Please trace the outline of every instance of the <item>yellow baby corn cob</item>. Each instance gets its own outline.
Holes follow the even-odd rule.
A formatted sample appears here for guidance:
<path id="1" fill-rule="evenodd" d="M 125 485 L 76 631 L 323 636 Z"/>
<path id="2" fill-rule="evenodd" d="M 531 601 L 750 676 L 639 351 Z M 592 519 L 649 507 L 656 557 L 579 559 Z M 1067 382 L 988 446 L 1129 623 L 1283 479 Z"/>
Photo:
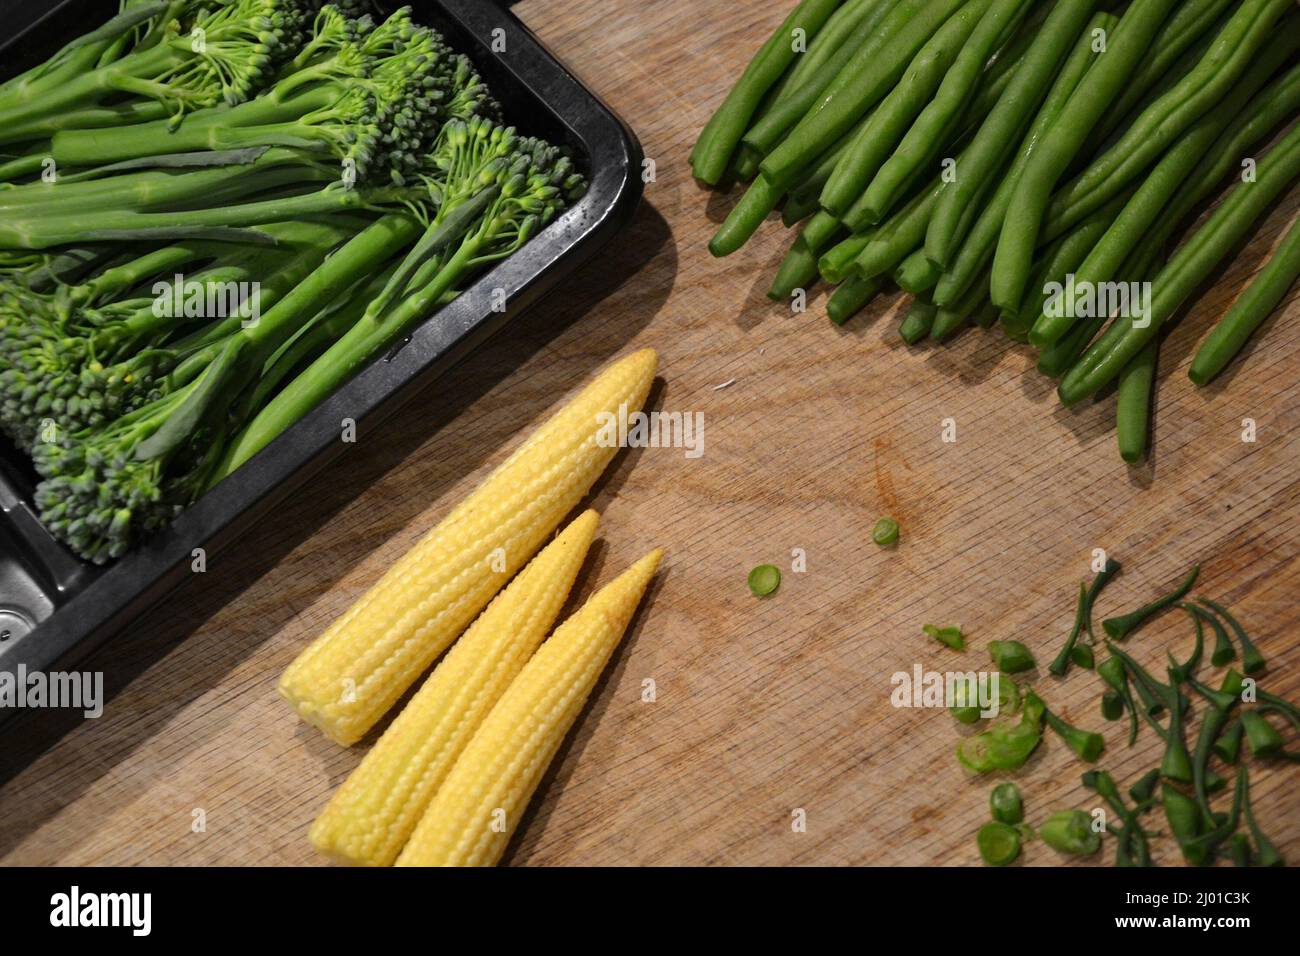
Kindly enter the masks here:
<path id="1" fill-rule="evenodd" d="M 661 558 L 662 550 L 652 551 L 592 597 L 542 645 L 494 707 L 455 764 L 397 860 L 397 866 L 492 865 L 500 858 L 534 791 L 621 638 Z"/>
<path id="2" fill-rule="evenodd" d="M 474 618 L 583 497 L 617 451 L 616 442 L 601 441 L 605 416 L 641 409 L 656 369 L 657 353 L 647 348 L 615 362 L 542 426 L 453 511 L 389 569 L 377 583 L 296 658 L 281 677 L 279 691 L 303 717 L 341 744 L 352 744 L 361 738 Z"/>
<path id="3" fill-rule="evenodd" d="M 552 628 L 591 545 L 599 521 L 596 511 L 585 511 L 529 563 L 460 638 L 319 815 L 309 833 L 315 849 L 336 860 L 357 865 L 391 866 L 455 761 L 480 724 Z"/>

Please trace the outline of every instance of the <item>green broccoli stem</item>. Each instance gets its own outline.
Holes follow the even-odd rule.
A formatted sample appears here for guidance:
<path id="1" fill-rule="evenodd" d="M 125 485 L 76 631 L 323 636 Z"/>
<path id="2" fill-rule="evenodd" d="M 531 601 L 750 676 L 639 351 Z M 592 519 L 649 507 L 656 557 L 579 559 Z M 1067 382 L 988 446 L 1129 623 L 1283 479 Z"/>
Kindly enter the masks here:
<path id="1" fill-rule="evenodd" d="M 195 402 L 206 402 L 242 392 L 266 366 L 269 359 L 306 323 L 411 242 L 420 232 L 420 223 L 412 217 L 396 213 L 381 218 L 347 243 L 296 286 L 255 324 L 247 326 L 195 353 L 177 367 L 172 376 L 178 381 L 193 381 L 211 365 L 233 355 L 228 368 L 224 369 L 222 387 L 205 391 Z M 186 409 L 186 415 L 176 414 L 180 422 L 201 421 L 209 411 L 206 407 Z M 224 470 L 218 465 L 217 475 Z"/>
<path id="2" fill-rule="evenodd" d="M 43 146 L 42 157 L 48 156 L 53 158 L 53 136 L 65 130 L 97 129 L 110 133 L 115 128 L 164 120 L 169 116 L 169 111 L 165 105 L 155 100 L 133 100 L 104 106 L 93 106 L 72 110 L 48 117 L 42 124 L 42 130 L 38 137 L 25 140 L 29 152 L 38 141 Z"/>
<path id="3" fill-rule="evenodd" d="M 112 240 L 185 238 L 206 235 L 205 231 L 227 227 L 247 227 L 350 210 L 376 209 L 406 201 L 420 201 L 422 189 L 391 187 L 368 189 L 335 188 L 335 184 L 313 193 L 216 208 L 164 213 L 140 213 L 129 211 L 105 211 L 88 217 L 65 213 L 47 217 L 31 217 L 0 222 L 0 249 L 44 249 L 76 242 Z M 251 239 L 250 235 L 240 234 L 230 238 Z"/>
<path id="4" fill-rule="evenodd" d="M 60 83 L 50 76 L 37 81 L 26 91 L 26 103 L 13 99 L 0 99 L 0 111 L 7 119 L 0 129 L 0 143 L 15 142 L 49 135 L 57 130 L 50 127 L 50 117 L 81 108 L 97 105 L 111 96 L 123 93 L 159 98 L 185 99 L 194 96 L 154 79 L 184 67 L 190 58 L 177 52 L 165 43 L 149 50 L 134 54 L 105 67 L 60 78 Z"/>
<path id="5" fill-rule="evenodd" d="M 319 163 L 311 156 L 293 149 L 269 149 L 261 153 L 233 154 L 242 158 L 255 157 L 250 161 L 180 172 L 170 169 L 153 169 L 73 182 L 34 182 L 0 192 L 0 215 L 18 217 L 35 213 L 50 217 L 70 212 L 82 217 L 98 211 L 160 211 L 201 200 L 205 206 L 216 206 L 279 187 L 338 181 L 338 171 Z"/>
<path id="6" fill-rule="evenodd" d="M 162 120 L 109 129 L 71 129 L 54 133 L 50 149 L 57 164 L 72 166 L 93 166 L 163 154 L 208 149 L 226 149 L 238 130 L 256 129 L 260 127 L 285 128 L 305 116 L 331 109 L 341 94 L 340 84 L 332 82 L 288 96 L 276 96 L 275 91 L 231 108 L 213 107 L 188 114 L 174 130 L 169 122 Z"/>
<path id="7" fill-rule="evenodd" d="M 0 110 L 8 110 L 40 99 L 47 89 L 61 85 L 93 68 L 138 26 L 155 17 L 168 11 L 169 3 L 165 0 L 154 0 L 154 2 L 130 5 L 101 26 L 71 41 L 43 63 L 0 85 Z"/>
<path id="8" fill-rule="evenodd" d="M 428 282 L 406 297 L 388 313 L 380 315 L 371 309 L 306 370 L 286 386 L 231 442 L 211 481 L 212 485 L 231 473 L 331 394 L 360 368 L 429 314 L 429 310 L 449 292 L 469 269 L 479 253 L 490 241 L 486 225 L 466 238 L 452 255 Z M 430 229 L 452 239 L 465 228 L 461 219 L 482 213 L 482 205 L 471 201 L 459 207 L 457 220 L 434 224 Z"/>
<path id="9" fill-rule="evenodd" d="M 60 316 L 66 319 L 77 308 L 111 300 L 126 293 L 149 278 L 213 256 L 216 252 L 216 243 L 190 242 L 161 247 L 129 261 L 106 269 L 79 285 L 61 287 L 55 295 Z"/>
<path id="10" fill-rule="evenodd" d="M 45 148 L 0 164 L 0 184 L 7 183 L 12 183 L 16 180 L 23 179 L 40 173 L 49 154 L 48 142 Z"/>

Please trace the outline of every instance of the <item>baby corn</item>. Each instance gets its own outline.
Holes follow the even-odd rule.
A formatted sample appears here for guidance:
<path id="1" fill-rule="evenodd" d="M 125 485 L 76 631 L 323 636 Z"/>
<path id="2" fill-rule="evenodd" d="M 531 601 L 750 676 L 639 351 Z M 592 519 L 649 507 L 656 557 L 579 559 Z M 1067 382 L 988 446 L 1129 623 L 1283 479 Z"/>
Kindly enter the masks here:
<path id="1" fill-rule="evenodd" d="M 323 810 L 309 833 L 316 850 L 340 862 L 379 866 L 391 865 L 466 744 L 553 626 L 594 538 L 599 515 L 589 510 L 576 519 L 528 564 L 457 642 Z"/>
<path id="2" fill-rule="evenodd" d="M 398 866 L 491 865 L 497 862 L 547 767 L 576 718 L 624 632 L 660 560 L 663 551 L 654 550 L 593 596 L 582 608 L 561 625 L 528 662 L 472 738 L 434 798 L 397 861 Z"/>
<path id="3" fill-rule="evenodd" d="M 332 739 L 345 745 L 358 741 L 462 631 L 580 501 L 617 451 L 616 443 L 600 442 L 604 416 L 640 410 L 651 386 L 656 366 L 656 352 L 647 348 L 615 362 L 550 419 L 439 524 L 387 571 L 381 579 L 295 659 L 280 679 L 279 690 L 304 719 L 321 728 Z"/>

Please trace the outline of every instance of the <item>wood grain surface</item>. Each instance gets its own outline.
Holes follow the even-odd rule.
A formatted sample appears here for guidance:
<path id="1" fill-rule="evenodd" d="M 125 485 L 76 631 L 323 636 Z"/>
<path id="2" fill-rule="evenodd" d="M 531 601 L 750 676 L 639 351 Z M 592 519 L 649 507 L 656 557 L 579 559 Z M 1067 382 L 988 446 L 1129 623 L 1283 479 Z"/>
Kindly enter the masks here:
<path id="1" fill-rule="evenodd" d="M 0 791 L 0 860 L 7 864 L 318 864 L 305 836 L 311 820 L 368 745 L 344 751 L 298 721 L 273 689 L 285 665 L 573 390 L 611 357 L 648 345 L 662 354 L 654 408 L 705 414 L 705 454 L 691 461 L 678 448 L 622 452 L 590 498 L 603 515 L 602 540 L 578 588 L 577 600 L 654 545 L 668 548 L 665 569 L 541 788 L 506 858 L 513 864 L 973 864 L 991 781 L 965 776 L 952 755 L 962 729 L 943 711 L 891 707 L 893 672 L 980 668 L 989 639 L 1022 639 L 1046 666 L 1064 637 L 1095 547 L 1124 562 L 1098 613 L 1124 611 L 1168 588 L 1200 561 L 1199 592 L 1225 601 L 1253 633 L 1270 663 L 1264 686 L 1300 699 L 1300 305 L 1293 296 L 1221 382 L 1197 391 L 1185 377 L 1193 347 L 1259 266 L 1300 203 L 1296 190 L 1185 317 L 1161 353 L 1157 435 L 1151 463 L 1132 469 L 1118 460 L 1113 433 L 1114 397 L 1064 411 L 1024 350 L 991 333 L 967 333 L 945 349 L 905 348 L 895 334 L 901 297 L 888 297 L 842 330 L 825 321 L 821 295 L 802 316 L 763 297 L 789 235 L 774 221 L 733 258 L 710 259 L 705 242 L 735 197 L 707 194 L 693 183 L 685 160 L 696 131 L 789 4 L 758 0 L 525 0 L 515 11 L 637 131 L 657 171 L 634 225 L 574 279 L 378 432 L 362 436 L 353 453 L 86 666 L 105 671 L 112 697 L 102 718 L 80 723 L 51 745 L 35 725 L 4 742 L 33 754 Z M 1124 724 L 1101 721 L 1099 679 L 1076 669 L 1061 681 L 1043 671 L 1029 675 L 1051 707 L 1073 723 L 1104 730 L 1108 749 L 1099 763 L 1126 786 L 1159 761 L 1161 747 L 1149 729 L 1127 750 Z M 1050 734 L 1019 776 L 1031 823 L 1058 809 L 1097 803 L 1078 781 L 1083 765 Z M 1293 862 L 1300 862 L 1300 768 L 1250 763 L 1258 820 Z M 1189 624 L 1175 612 L 1139 633 L 1130 649 L 1151 667 L 1191 648 Z M 770 560 L 787 572 L 777 595 L 757 601 L 744 586 L 750 567 Z M 925 622 L 962 624 L 970 644 L 964 655 L 943 649 L 920 632 Z M 895 550 L 874 547 L 869 530 L 883 512 L 900 520 L 904 538 Z M 1033 866 L 1061 862 L 1044 844 L 1030 843 L 1022 860 Z M 943 419 L 956 421 L 957 442 L 940 441 Z M 806 552 L 806 572 L 790 572 L 793 548 Z M 1175 862 L 1169 839 L 1159 839 L 1157 860 Z M 1244 418 L 1257 422 L 1257 441 L 1242 442 Z M 642 702 L 644 679 L 656 681 L 657 701 Z M 791 829 L 794 809 L 806 811 L 806 833 Z"/>

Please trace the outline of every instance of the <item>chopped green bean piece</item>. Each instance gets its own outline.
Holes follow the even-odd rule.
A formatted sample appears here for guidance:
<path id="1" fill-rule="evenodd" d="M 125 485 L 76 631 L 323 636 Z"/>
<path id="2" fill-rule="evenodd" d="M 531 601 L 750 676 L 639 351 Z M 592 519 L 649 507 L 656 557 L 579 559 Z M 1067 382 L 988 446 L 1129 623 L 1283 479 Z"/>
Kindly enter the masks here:
<path id="1" fill-rule="evenodd" d="M 1238 758 L 1242 741 L 1244 736 L 1244 726 L 1238 718 L 1225 725 L 1213 747 L 1216 755 L 1226 763 L 1235 764 Z"/>
<path id="2" fill-rule="evenodd" d="M 1100 834 L 1093 830 L 1090 816 L 1082 810 L 1065 810 L 1053 813 L 1039 828 L 1039 833 L 1044 842 L 1059 852 L 1074 855 L 1089 855 L 1098 851 L 1101 841 Z"/>
<path id="3" fill-rule="evenodd" d="M 1094 762 L 1104 750 L 1104 741 L 1100 734 L 1081 730 L 1067 723 L 1049 710 L 1045 710 L 1044 716 L 1047 723 L 1080 758 L 1088 762 Z"/>
<path id="4" fill-rule="evenodd" d="M 873 528 L 872 537 L 875 544 L 883 547 L 891 545 L 897 542 L 900 536 L 900 528 L 898 523 L 895 519 L 886 516 L 878 519 Z"/>
<path id="5" fill-rule="evenodd" d="M 993 820 L 1006 824 L 1017 824 L 1023 821 L 1023 804 L 1021 794 L 1017 786 L 1009 781 L 998 784 L 990 793 L 990 807 Z"/>
<path id="6" fill-rule="evenodd" d="M 1207 598 L 1199 597 L 1198 601 L 1213 611 L 1226 622 L 1233 631 L 1242 647 L 1242 668 L 1246 674 L 1254 674 L 1263 669 L 1266 665 L 1264 658 L 1240 624 L 1222 605 Z"/>
<path id="7" fill-rule="evenodd" d="M 1154 798 L 1156 785 L 1160 782 L 1161 775 L 1159 768 L 1153 768 L 1133 785 L 1129 791 L 1130 796 L 1139 803 L 1144 803 Z"/>
<path id="8" fill-rule="evenodd" d="M 957 748 L 957 756 L 960 763 L 972 772 L 983 773 L 998 770 L 1015 770 L 1022 766 L 1041 740 L 1044 705 L 1033 691 L 1027 689 L 1024 693 L 1020 720 L 1015 724 L 1001 724 L 960 741 Z"/>
<path id="9" fill-rule="evenodd" d="M 1006 673 L 1018 673 L 1032 668 L 1036 665 L 1031 654 L 1023 643 L 1016 641 L 995 641 L 990 642 L 989 649 L 991 657 L 998 669 Z"/>
<path id="10" fill-rule="evenodd" d="M 765 597 L 770 595 L 778 589 L 781 578 L 779 570 L 772 564 L 764 564 L 754 568 L 748 575 L 748 585 L 754 596 Z"/>
<path id="11" fill-rule="evenodd" d="M 1243 832 L 1234 835 L 1230 843 L 1229 854 L 1235 867 L 1246 867 L 1250 866 L 1252 853 L 1249 839 Z"/>
<path id="12" fill-rule="evenodd" d="M 1102 696 L 1100 709 L 1104 720 L 1112 721 L 1120 719 L 1124 713 L 1124 702 L 1120 694 L 1112 690 L 1106 690 Z"/>
<path id="13" fill-rule="evenodd" d="M 1181 600 L 1193 586 L 1199 573 L 1199 565 L 1195 565 L 1180 585 L 1175 590 L 1164 596 L 1127 614 L 1103 620 L 1103 628 L 1112 639 L 1121 640 L 1157 613 Z"/>
<path id="14" fill-rule="evenodd" d="M 1020 833 L 1015 827 L 1001 822 L 993 821 L 984 824 L 977 833 L 977 845 L 982 859 L 990 866 L 1004 866 L 1014 861 L 1019 855 L 1021 848 Z"/>
<path id="15" fill-rule="evenodd" d="M 927 623 L 922 629 L 926 634 L 948 647 L 957 650 L 962 650 L 966 646 L 960 626 L 938 627 Z"/>
<path id="16" fill-rule="evenodd" d="M 1278 731 L 1256 710 L 1244 710 L 1240 718 L 1245 732 L 1246 740 L 1253 755 L 1261 757 L 1274 756 L 1282 750 L 1284 742 Z"/>
<path id="17" fill-rule="evenodd" d="M 1247 779 L 1245 787 L 1245 796 L 1243 802 L 1244 815 L 1253 840 L 1256 852 L 1254 858 L 1256 864 L 1265 867 L 1284 866 L 1284 859 L 1276 847 L 1262 831 L 1254 816 L 1249 797 L 1249 784 Z"/>

